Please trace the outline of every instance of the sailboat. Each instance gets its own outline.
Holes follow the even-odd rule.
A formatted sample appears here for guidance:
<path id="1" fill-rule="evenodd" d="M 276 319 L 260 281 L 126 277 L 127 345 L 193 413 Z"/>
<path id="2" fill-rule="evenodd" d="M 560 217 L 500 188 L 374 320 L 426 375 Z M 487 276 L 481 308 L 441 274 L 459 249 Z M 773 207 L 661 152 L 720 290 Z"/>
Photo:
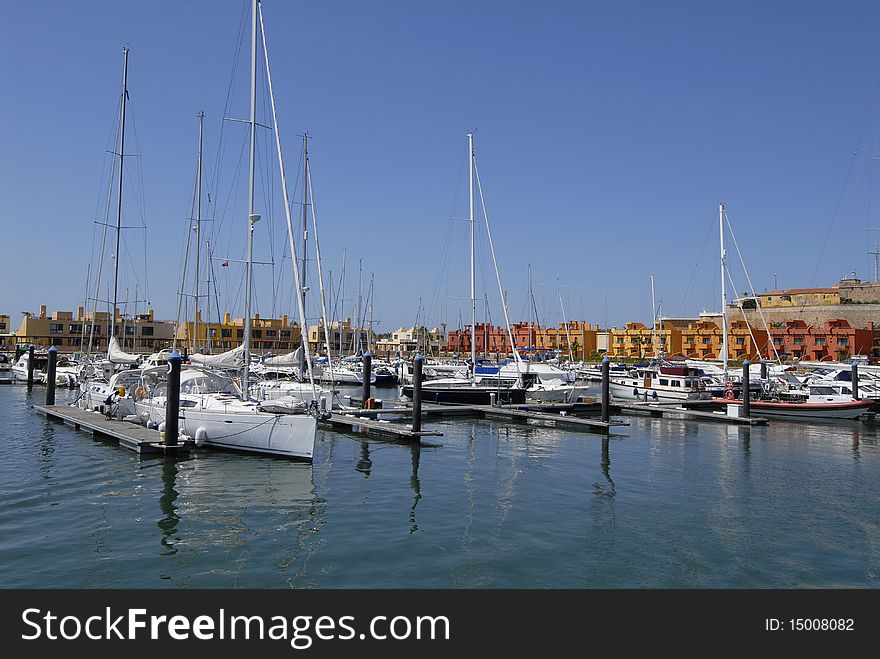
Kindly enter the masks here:
<path id="1" fill-rule="evenodd" d="M 613 398 L 633 400 L 652 403 L 680 403 L 688 401 L 709 400 L 712 394 L 706 390 L 701 371 L 684 363 L 671 363 L 667 361 L 658 336 L 662 336 L 662 321 L 660 321 L 654 293 L 654 275 L 651 279 L 652 313 L 652 344 L 655 350 L 654 357 L 650 364 L 628 367 L 610 377 L 609 390 Z"/>
<path id="2" fill-rule="evenodd" d="M 850 393 L 843 393 L 829 386 L 818 383 L 800 386 L 794 377 L 786 382 L 794 381 L 795 387 L 783 386 L 775 379 L 769 379 L 763 383 L 764 396 L 757 400 L 750 400 L 750 411 L 759 416 L 775 416 L 797 419 L 855 419 L 874 408 L 874 400 L 855 400 Z M 728 325 L 725 280 L 727 274 L 724 241 L 725 208 L 723 202 L 719 207 L 719 219 L 721 262 L 722 327 L 723 333 L 721 354 L 727 394 L 722 398 L 714 398 L 713 402 L 718 406 L 741 405 L 743 399 L 734 397 L 732 384 L 728 372 Z"/>
<path id="3" fill-rule="evenodd" d="M 423 401 L 439 403 L 488 405 L 493 402 L 502 403 L 525 403 L 526 392 L 523 386 L 522 362 L 516 350 L 507 315 L 507 307 L 502 295 L 502 302 L 510 345 L 515 348 L 513 352 L 518 375 L 514 378 L 504 378 L 497 368 L 494 373 L 484 374 L 478 381 L 478 370 L 476 354 L 476 338 L 475 334 L 476 318 L 474 240 L 475 236 L 474 189 L 475 158 L 472 133 L 468 133 L 469 189 L 470 257 L 470 287 L 472 312 L 471 335 L 471 359 L 468 379 L 456 377 L 431 380 L 425 382 L 421 389 Z M 412 399 L 413 393 L 413 384 L 404 384 L 399 389 L 401 397 Z M 496 275 L 500 284 L 496 263 Z M 488 234 L 491 248 L 491 233 Z"/>
<path id="4" fill-rule="evenodd" d="M 141 361 L 141 356 L 124 352 L 116 336 L 117 327 L 116 313 L 119 277 L 120 245 L 122 226 L 122 211 L 125 152 L 126 109 L 129 100 L 128 87 L 128 71 L 129 49 L 123 48 L 123 81 L 121 89 L 118 153 L 119 165 L 116 195 L 116 209 L 113 294 L 108 321 L 108 345 L 106 358 L 97 366 L 89 362 L 88 351 L 85 358 L 86 362 L 81 368 L 80 395 L 75 404 L 80 408 L 104 413 L 109 400 L 115 393 L 116 411 L 119 418 L 134 413 L 134 399 L 132 395 L 140 376 L 140 372 L 131 372 Z M 95 301 L 97 306 L 103 262 L 96 278 Z M 90 350 L 95 333 L 96 312 L 92 319 L 89 342 Z M 106 232 L 106 226 L 101 249 L 102 256 Z"/>
<path id="5" fill-rule="evenodd" d="M 295 285 L 301 291 L 301 281 L 293 241 L 286 180 L 281 153 L 281 145 L 268 58 L 260 0 L 252 0 L 250 128 L 250 143 L 247 236 L 247 264 L 245 294 L 245 322 L 243 344 L 232 350 L 218 355 L 191 355 L 191 361 L 196 365 L 181 372 L 180 395 L 180 431 L 194 438 L 195 444 L 224 449 L 258 453 L 311 461 L 313 456 L 318 412 L 316 392 L 310 405 L 298 399 L 284 398 L 263 402 L 250 398 L 249 393 L 251 356 L 250 349 L 252 315 L 251 304 L 253 285 L 253 235 L 256 223 L 262 218 L 254 209 L 256 132 L 256 85 L 258 50 L 257 29 L 261 31 L 267 82 L 277 147 L 293 262 Z M 160 367 L 145 370 L 137 407 L 138 414 L 148 426 L 161 424 L 164 419 L 166 402 L 164 377 L 165 371 Z M 302 298 L 297 296 L 301 322 L 305 326 Z M 240 387 L 227 371 L 241 372 Z M 311 377 L 311 359 L 306 349 L 306 363 Z"/>

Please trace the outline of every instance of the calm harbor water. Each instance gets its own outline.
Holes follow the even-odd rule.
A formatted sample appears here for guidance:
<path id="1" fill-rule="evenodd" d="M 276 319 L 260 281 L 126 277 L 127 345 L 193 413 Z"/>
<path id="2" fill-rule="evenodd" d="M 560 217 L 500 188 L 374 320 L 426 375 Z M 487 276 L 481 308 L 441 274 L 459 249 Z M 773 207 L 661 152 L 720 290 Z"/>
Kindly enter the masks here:
<path id="1" fill-rule="evenodd" d="M 0 473 L 0 587 L 221 587 L 602 588 L 877 587 L 880 583 L 880 423 L 794 424 L 772 421 L 770 427 L 747 430 L 713 424 L 634 417 L 611 438 L 534 426 L 461 419 L 427 424 L 445 433 L 422 448 L 319 430 L 313 466 L 260 457 L 204 452 L 189 460 L 148 459 L 40 417 L 29 406 L 44 399 L 43 388 L 0 387 L 0 415 L 5 448 Z"/>

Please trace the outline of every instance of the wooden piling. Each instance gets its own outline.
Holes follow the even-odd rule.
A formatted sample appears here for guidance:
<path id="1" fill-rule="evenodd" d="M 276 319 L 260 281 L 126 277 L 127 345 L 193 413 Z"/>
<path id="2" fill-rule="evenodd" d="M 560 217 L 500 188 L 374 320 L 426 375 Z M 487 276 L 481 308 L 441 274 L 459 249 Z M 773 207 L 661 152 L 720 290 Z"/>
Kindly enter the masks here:
<path id="1" fill-rule="evenodd" d="M 743 370 L 742 377 L 742 386 L 743 390 L 742 397 L 743 402 L 742 411 L 742 416 L 746 418 L 750 418 L 750 383 L 749 360 L 745 359 L 742 366 Z"/>
<path id="2" fill-rule="evenodd" d="M 57 354 L 57 349 L 54 345 L 49 348 L 48 355 L 48 361 L 46 385 L 46 405 L 55 405 L 56 374 Z"/>
<path id="3" fill-rule="evenodd" d="M 362 385 L 362 407 L 366 407 L 368 405 L 367 401 L 370 399 L 371 385 L 370 381 L 371 377 L 371 354 L 368 350 L 363 356 L 363 371 L 362 376 L 363 380 Z"/>
<path id="4" fill-rule="evenodd" d="M 601 420 L 606 423 L 609 421 L 610 393 L 610 362 L 607 356 L 602 359 L 601 390 Z"/>
<path id="5" fill-rule="evenodd" d="M 177 446 L 178 442 L 179 426 L 180 380 L 181 365 L 182 359 L 179 353 L 175 349 L 168 360 L 169 364 L 166 397 L 166 413 L 165 418 L 164 441 L 165 446 Z"/>
<path id="6" fill-rule="evenodd" d="M 422 379 L 423 359 L 421 355 L 416 355 L 414 361 L 413 384 L 413 421 L 412 426 L 413 432 L 421 432 L 421 414 L 422 398 L 421 394 L 422 384 Z"/>
<path id="7" fill-rule="evenodd" d="M 30 345 L 28 349 L 28 357 L 27 380 L 27 386 L 29 390 L 33 387 L 34 379 L 34 346 Z"/>
<path id="8" fill-rule="evenodd" d="M 858 400 L 860 399 L 859 390 L 859 383 L 858 364 L 853 363 L 851 367 L 852 389 L 852 395 L 853 399 Z"/>

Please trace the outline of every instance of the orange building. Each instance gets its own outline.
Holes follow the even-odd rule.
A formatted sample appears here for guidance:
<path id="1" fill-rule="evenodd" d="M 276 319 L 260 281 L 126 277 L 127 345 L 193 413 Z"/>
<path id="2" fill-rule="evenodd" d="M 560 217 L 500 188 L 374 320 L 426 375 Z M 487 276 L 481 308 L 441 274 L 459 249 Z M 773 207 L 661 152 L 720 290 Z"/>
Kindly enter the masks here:
<path id="1" fill-rule="evenodd" d="M 682 350 L 680 354 L 685 357 L 699 359 L 713 359 L 720 358 L 723 345 L 723 328 L 711 320 L 701 320 L 690 324 L 681 330 L 682 334 Z M 732 360 L 759 359 L 762 352 L 766 357 L 768 346 L 767 331 L 751 328 L 743 319 L 729 324 L 728 331 L 728 358 Z"/>
<path id="2" fill-rule="evenodd" d="M 639 322 L 629 322 L 623 330 L 615 328 L 610 330 L 608 350 L 609 357 L 626 358 L 650 358 L 662 351 L 669 355 L 681 354 L 682 329 L 674 325 L 666 324 L 655 330 Z M 656 333 L 660 344 L 655 347 L 653 342 Z"/>

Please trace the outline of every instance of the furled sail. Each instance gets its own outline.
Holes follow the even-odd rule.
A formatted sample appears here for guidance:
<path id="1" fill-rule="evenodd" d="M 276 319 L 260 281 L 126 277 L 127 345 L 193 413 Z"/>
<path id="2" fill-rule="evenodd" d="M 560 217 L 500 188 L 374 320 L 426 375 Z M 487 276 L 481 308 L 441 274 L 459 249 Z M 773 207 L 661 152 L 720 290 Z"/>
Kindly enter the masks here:
<path id="1" fill-rule="evenodd" d="M 191 354 L 189 358 L 191 363 L 218 368 L 235 370 L 243 367 L 246 353 L 244 345 L 240 345 L 232 350 L 216 355 Z"/>
<path id="2" fill-rule="evenodd" d="M 263 364 L 269 366 L 300 366 L 304 360 L 304 354 L 302 344 L 295 351 L 281 355 L 268 358 L 263 361 Z"/>
<path id="3" fill-rule="evenodd" d="M 138 363 L 140 359 L 139 355 L 123 352 L 115 336 L 111 336 L 108 348 L 108 358 L 111 363 L 116 364 L 133 364 Z"/>

